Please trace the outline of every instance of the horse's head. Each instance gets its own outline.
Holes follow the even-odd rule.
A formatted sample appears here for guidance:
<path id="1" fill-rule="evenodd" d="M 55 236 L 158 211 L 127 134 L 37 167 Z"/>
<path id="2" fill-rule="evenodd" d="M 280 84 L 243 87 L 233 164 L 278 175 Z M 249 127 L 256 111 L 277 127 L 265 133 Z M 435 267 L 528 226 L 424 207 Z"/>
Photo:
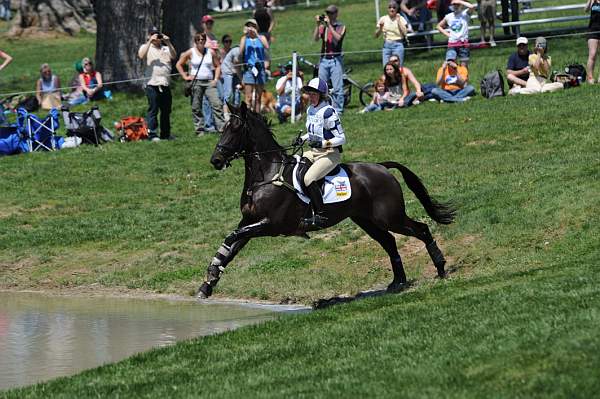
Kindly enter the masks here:
<path id="1" fill-rule="evenodd" d="M 218 170 L 224 169 L 226 167 L 230 166 L 230 162 L 245 151 L 248 141 L 248 133 L 247 114 L 248 110 L 245 102 L 242 102 L 240 107 L 236 108 L 229 104 L 230 114 L 230 119 L 225 125 L 219 141 L 216 146 L 210 161 L 213 166 Z"/>

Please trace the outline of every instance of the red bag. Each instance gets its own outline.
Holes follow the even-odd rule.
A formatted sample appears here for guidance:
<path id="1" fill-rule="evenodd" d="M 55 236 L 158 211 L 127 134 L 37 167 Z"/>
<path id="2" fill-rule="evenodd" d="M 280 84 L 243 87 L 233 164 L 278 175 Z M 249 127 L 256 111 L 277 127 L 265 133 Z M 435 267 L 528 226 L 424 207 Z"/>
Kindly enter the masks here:
<path id="1" fill-rule="evenodd" d="M 121 141 L 134 141 L 145 140 L 149 137 L 147 125 L 145 119 L 141 117 L 128 116 L 121 119 L 119 122 L 115 123 L 115 127 L 121 134 Z"/>

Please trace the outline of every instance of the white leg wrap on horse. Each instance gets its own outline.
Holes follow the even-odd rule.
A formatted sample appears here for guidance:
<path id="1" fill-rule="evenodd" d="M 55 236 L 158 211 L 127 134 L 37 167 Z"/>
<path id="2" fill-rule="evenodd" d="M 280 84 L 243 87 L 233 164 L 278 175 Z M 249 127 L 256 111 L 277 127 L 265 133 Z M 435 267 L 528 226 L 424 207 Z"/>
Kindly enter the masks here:
<path id="1" fill-rule="evenodd" d="M 215 266 L 220 266 L 222 264 L 221 260 L 216 257 L 213 257 L 211 264 Z"/>
<path id="2" fill-rule="evenodd" d="M 231 247 L 230 247 L 223 243 L 219 248 L 217 252 L 226 258 L 229 257 L 229 256 L 231 252 Z"/>

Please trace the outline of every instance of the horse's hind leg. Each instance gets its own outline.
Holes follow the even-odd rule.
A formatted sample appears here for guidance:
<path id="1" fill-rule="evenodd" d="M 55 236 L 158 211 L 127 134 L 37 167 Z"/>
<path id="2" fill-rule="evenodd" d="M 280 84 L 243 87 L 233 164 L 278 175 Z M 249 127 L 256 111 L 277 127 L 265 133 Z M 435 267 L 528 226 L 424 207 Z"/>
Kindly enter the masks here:
<path id="1" fill-rule="evenodd" d="M 446 261 L 436 242 L 433 238 L 427 225 L 423 223 L 414 220 L 407 216 L 405 216 L 402 224 L 391 226 L 391 231 L 405 235 L 416 237 L 425 243 L 429 255 L 436 267 L 438 276 L 442 279 L 446 274 L 444 268 Z"/>
<path id="2" fill-rule="evenodd" d="M 401 258 L 398 252 L 396 242 L 394 236 L 387 231 L 380 228 L 373 222 L 367 219 L 355 217 L 351 219 L 359 226 L 372 238 L 380 244 L 388 254 L 392 266 L 392 270 L 394 274 L 394 278 L 391 284 L 386 288 L 390 292 L 395 292 L 402 288 L 402 286 L 406 284 L 406 277 Z"/>

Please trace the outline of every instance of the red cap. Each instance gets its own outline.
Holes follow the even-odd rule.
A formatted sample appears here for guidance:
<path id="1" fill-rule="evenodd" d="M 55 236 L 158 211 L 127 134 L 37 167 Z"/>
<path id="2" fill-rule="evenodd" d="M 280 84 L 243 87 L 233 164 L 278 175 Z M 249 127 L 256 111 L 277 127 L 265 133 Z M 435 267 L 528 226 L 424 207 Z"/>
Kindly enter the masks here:
<path id="1" fill-rule="evenodd" d="M 201 20 L 201 22 L 205 23 L 211 21 L 215 22 L 214 21 L 213 17 L 209 15 L 204 15 Z"/>

